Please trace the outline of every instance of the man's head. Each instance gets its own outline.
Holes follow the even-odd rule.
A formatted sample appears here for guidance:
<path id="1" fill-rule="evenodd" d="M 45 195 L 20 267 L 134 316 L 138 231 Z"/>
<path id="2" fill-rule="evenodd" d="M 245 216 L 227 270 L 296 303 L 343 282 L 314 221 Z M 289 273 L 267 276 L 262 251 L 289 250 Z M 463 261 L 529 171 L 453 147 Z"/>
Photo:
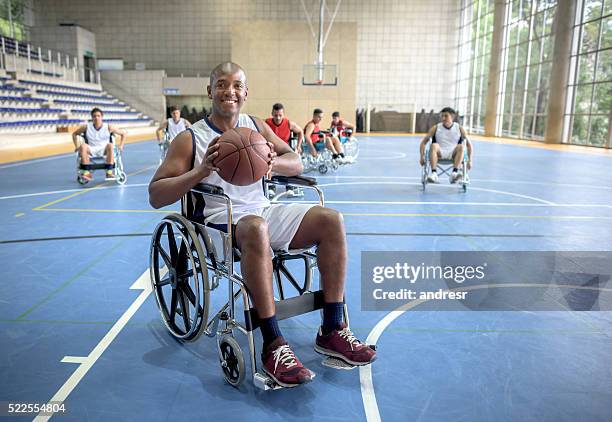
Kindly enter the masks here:
<path id="1" fill-rule="evenodd" d="M 248 90 L 246 76 L 243 69 L 237 64 L 230 62 L 226 62 L 220 64 L 213 69 L 210 75 L 210 84 L 207 88 L 209 98 L 213 100 L 212 110 L 213 108 L 213 114 L 229 117 L 238 114 L 248 95 Z"/>
<path id="2" fill-rule="evenodd" d="M 456 115 L 456 112 L 453 108 L 449 107 L 444 107 L 440 112 L 440 118 L 442 122 L 445 126 L 451 126 L 454 120 Z"/>
<path id="3" fill-rule="evenodd" d="M 172 118 L 175 122 L 178 122 L 181 116 L 181 114 L 180 109 L 176 106 L 171 106 L 169 111 Z"/>
<path id="4" fill-rule="evenodd" d="M 340 113 L 337 111 L 336 111 L 332 113 L 332 122 L 333 124 L 337 124 L 341 119 L 340 118 Z"/>
<path id="5" fill-rule="evenodd" d="M 280 125 L 284 117 L 284 107 L 281 103 L 277 103 L 273 105 L 272 110 L 272 115 L 273 121 L 276 125 Z"/>
<path id="6" fill-rule="evenodd" d="M 92 118 L 92 121 L 95 126 L 99 126 L 102 124 L 103 120 L 103 114 L 102 110 L 96 107 L 92 109 L 90 113 Z"/>
<path id="7" fill-rule="evenodd" d="M 321 109 L 317 108 L 316 107 L 313 111 L 313 121 L 316 125 L 317 124 L 322 120 L 323 116 L 323 112 Z"/>

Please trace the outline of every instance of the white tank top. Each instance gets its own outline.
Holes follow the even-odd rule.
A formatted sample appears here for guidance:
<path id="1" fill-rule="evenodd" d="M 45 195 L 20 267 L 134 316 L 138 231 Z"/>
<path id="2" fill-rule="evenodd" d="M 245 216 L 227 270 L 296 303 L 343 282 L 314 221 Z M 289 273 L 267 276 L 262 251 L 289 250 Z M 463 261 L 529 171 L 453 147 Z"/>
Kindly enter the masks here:
<path id="1" fill-rule="evenodd" d="M 92 122 L 88 122 L 87 125 L 86 136 L 86 140 L 87 144 L 93 147 L 99 147 L 108 143 L 112 141 L 110 132 L 109 127 L 107 123 L 103 123 L 99 130 L 95 128 Z"/>
<path id="2" fill-rule="evenodd" d="M 167 132 L 169 136 L 169 139 L 172 140 L 180 133 L 186 129 L 185 120 L 181 117 L 178 123 L 174 123 L 174 120 L 171 118 L 168 119 L 167 120 Z"/>
<path id="3" fill-rule="evenodd" d="M 454 122 L 450 128 L 445 127 L 442 122 L 437 124 L 436 131 L 434 136 L 436 141 L 439 145 L 441 150 L 445 151 L 452 150 L 456 147 L 461 137 L 461 134 L 458 123 Z"/>
<path id="4" fill-rule="evenodd" d="M 261 179 L 251 185 L 243 186 L 238 186 L 230 184 L 225 181 L 214 171 L 210 176 L 204 178 L 201 182 L 214 185 L 223 188 L 225 194 L 228 195 L 232 202 L 233 217 L 236 213 L 242 213 L 267 207 L 271 204 L 265 196 Z M 193 124 L 188 130 L 192 132 L 195 145 L 195 150 L 194 167 L 201 165 L 208 145 L 215 137 L 222 135 L 222 133 L 206 116 L 203 119 Z M 210 223 L 223 224 L 227 222 L 226 209 L 226 205 L 224 201 L 216 201 L 207 197 L 204 211 L 204 215 Z M 240 113 L 239 117 L 237 127 L 247 127 L 253 130 L 258 130 L 252 118 L 248 115 Z"/>

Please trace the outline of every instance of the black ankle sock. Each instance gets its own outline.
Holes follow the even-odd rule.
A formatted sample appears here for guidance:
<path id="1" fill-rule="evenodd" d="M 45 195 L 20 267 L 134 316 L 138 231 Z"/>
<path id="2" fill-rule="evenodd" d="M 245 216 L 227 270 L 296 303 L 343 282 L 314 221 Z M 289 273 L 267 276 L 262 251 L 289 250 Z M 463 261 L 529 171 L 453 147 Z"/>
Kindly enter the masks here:
<path id="1" fill-rule="evenodd" d="M 339 327 L 343 320 L 343 312 L 344 302 L 338 302 L 336 303 L 324 303 L 323 310 L 323 318 L 322 331 L 324 335 L 328 334 L 335 329 Z"/>
<path id="2" fill-rule="evenodd" d="M 343 153 L 339 153 L 338 155 L 343 158 L 345 157 L 345 154 Z"/>
<path id="3" fill-rule="evenodd" d="M 338 157 L 338 154 L 332 154 L 332 158 L 335 159 L 339 158 Z"/>
<path id="4" fill-rule="evenodd" d="M 263 350 L 265 351 L 266 349 L 277 337 L 282 336 L 276 317 L 277 316 L 272 316 L 272 317 L 260 319 L 260 328 L 262 333 L 263 339 Z"/>
<path id="5" fill-rule="evenodd" d="M 432 169 L 432 173 L 437 173 L 437 170 L 436 169 Z"/>
<path id="6" fill-rule="evenodd" d="M 84 171 L 90 171 L 92 166 L 91 164 L 80 164 L 80 169 Z"/>
<path id="7" fill-rule="evenodd" d="M 115 164 L 105 164 L 105 170 L 113 170 L 115 168 Z"/>
<path id="8" fill-rule="evenodd" d="M 458 172 L 458 168 L 454 167 L 453 170 L 453 172 Z"/>

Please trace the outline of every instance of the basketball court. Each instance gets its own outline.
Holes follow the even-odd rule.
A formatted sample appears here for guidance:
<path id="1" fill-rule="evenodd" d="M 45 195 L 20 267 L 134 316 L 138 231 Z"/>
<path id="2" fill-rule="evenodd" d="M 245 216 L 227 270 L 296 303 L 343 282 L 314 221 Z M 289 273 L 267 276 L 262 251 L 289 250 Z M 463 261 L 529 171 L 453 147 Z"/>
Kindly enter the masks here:
<path id="1" fill-rule="evenodd" d="M 418 43 L 392 34 L 377 17 L 399 15 L 387 24 L 393 30 L 402 19 L 424 32 L 439 6 L 420 0 L 411 7 L 391 1 L 373 2 L 363 10 L 353 2 L 261 1 L 230 3 L 188 1 L 177 15 L 228 12 L 231 21 L 261 29 L 259 41 L 279 49 L 298 45 L 311 55 L 290 69 L 271 53 L 254 59 L 237 41 L 252 47 L 258 40 L 239 28 L 204 34 L 214 52 L 196 77 L 192 61 L 161 54 L 160 63 L 134 53 L 134 45 L 147 49 L 151 41 L 137 35 L 123 47 L 110 41 L 96 18 L 84 12 L 101 13 L 98 5 L 82 0 L 60 12 L 69 2 L 11 1 L 13 33 L 2 32 L 0 159 L 0 262 L 4 270 L 0 287 L 0 411 L 16 420 L 103 421 L 229 420 L 506 421 L 601 421 L 611 419 L 612 291 L 606 257 L 612 249 L 612 160 L 609 98 L 611 51 L 612 1 L 443 1 L 443 40 L 454 47 L 451 67 L 443 57 L 402 50 L 402 43 Z M 348 251 L 345 299 L 354 336 L 376 347 L 377 359 L 372 364 L 344 370 L 322 365 L 323 357 L 312 349 L 322 313 L 313 311 L 278 322 L 296 355 L 317 377 L 299 387 L 263 391 L 252 378 L 247 337 L 236 328 L 233 333 L 246 359 L 246 377 L 238 387 L 226 382 L 214 334 L 189 342 L 173 337 L 158 309 L 150 262 L 153 233 L 165 216 L 185 214 L 178 203 L 154 210 L 149 203 L 149 184 L 161 161 L 155 131 L 170 105 L 177 105 L 186 120 L 211 107 L 201 86 L 190 96 L 191 87 L 206 83 L 214 65 L 230 59 L 242 65 L 250 85 L 246 112 L 266 119 L 274 102 L 284 103 L 288 117 L 303 126 L 316 106 L 323 108 L 325 129 L 335 109 L 354 126 L 359 155 L 337 166 L 331 155 L 302 174 L 315 179 L 328 207 L 343 213 Z M 437 300 L 386 301 L 384 310 L 368 310 L 372 286 L 366 263 L 371 252 L 438 257 L 454 253 L 489 257 L 558 255 L 582 268 L 580 274 L 565 271 L 563 283 L 536 284 L 522 279 L 522 273 L 539 272 L 540 261 L 527 258 L 506 273 L 508 284 L 444 285 L 444 290 L 466 290 L 472 299 L 450 307 Z M 428 112 L 452 106 L 473 147 L 473 161 L 465 189 L 442 174 L 438 183 L 424 183 L 419 146 L 429 127 Z M 69 133 L 88 121 L 90 108 L 100 103 L 110 124 L 127 129 L 127 140 L 121 155 L 126 181 L 105 180 L 103 164 L 84 185 L 77 181 L 78 162 Z M 96 35 L 91 81 L 67 75 L 66 59 L 45 61 L 37 49 L 42 27 L 69 21 Z M 153 1 L 151 16 L 168 40 L 173 37 L 158 15 L 176 24 L 170 6 L 178 3 Z M 424 59 L 428 71 L 399 78 L 398 56 Z M 361 50 L 383 39 L 392 44 L 395 56 L 379 44 L 382 67 L 368 61 Z M 306 188 L 303 195 L 276 195 L 271 203 L 316 203 L 317 197 Z M 227 300 L 226 282 L 210 292 L 210 319 Z M 110 17 L 139 12 L 148 17 L 143 1 L 129 6 L 115 5 Z M 62 404 L 64 411 L 36 412 L 26 404 Z M 124 57 L 123 70 L 101 70 L 117 57 Z M 270 20 L 300 33 L 267 31 Z M 158 86 L 145 90 L 161 68 L 166 72 Z M 545 58 L 553 49 L 562 51 L 564 36 L 567 55 Z M 418 41 L 429 48 L 441 40 L 436 36 Z M 254 330 L 258 365 L 262 336 Z M 492 95 L 486 80 L 493 80 L 501 95 Z M 412 95 L 398 100 L 393 89 Z M 282 75 L 295 75 L 295 88 Z M 328 43 L 317 51 L 319 36 Z M 342 46 L 352 55 L 343 61 Z M 420 94 L 419 83 L 432 92 Z M 324 53 L 326 64 L 315 62 Z M 23 57 L 18 42 L 27 46 Z M 493 36 L 496 22 L 501 36 Z"/>

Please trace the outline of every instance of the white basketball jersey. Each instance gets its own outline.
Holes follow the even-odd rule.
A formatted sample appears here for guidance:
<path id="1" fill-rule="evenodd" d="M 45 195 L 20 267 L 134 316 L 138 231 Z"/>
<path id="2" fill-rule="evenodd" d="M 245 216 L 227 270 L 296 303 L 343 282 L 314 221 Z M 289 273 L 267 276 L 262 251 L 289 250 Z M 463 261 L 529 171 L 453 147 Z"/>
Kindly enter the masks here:
<path id="1" fill-rule="evenodd" d="M 242 213 L 267 207 L 271 204 L 264 194 L 261 179 L 251 185 L 243 186 L 236 186 L 225 181 L 220 177 L 218 173 L 214 172 L 209 176 L 201 180 L 201 182 L 221 187 L 226 195 L 228 195 L 232 202 L 232 209 L 235 214 L 237 212 Z M 193 124 L 188 130 L 192 132 L 195 146 L 195 150 L 194 167 L 201 165 L 209 143 L 216 137 L 223 134 L 206 116 L 203 119 Z M 206 198 L 204 213 L 205 218 L 217 214 L 209 222 L 218 224 L 222 224 L 227 221 L 225 212 L 226 206 L 225 201 L 218 201 L 211 198 Z M 239 117 L 237 127 L 247 127 L 253 130 L 258 130 L 252 118 L 248 115 L 240 113 Z"/>
<path id="2" fill-rule="evenodd" d="M 169 136 L 169 139 L 172 140 L 180 133 L 186 129 L 185 120 L 181 117 L 178 123 L 175 123 L 173 119 L 169 118 L 168 120 L 167 118 L 167 132 Z"/>
<path id="3" fill-rule="evenodd" d="M 458 123 L 454 122 L 450 128 L 446 128 L 442 122 L 437 124 L 436 131 L 434 136 L 436 141 L 439 145 L 441 150 L 447 151 L 452 150 L 456 147 L 461 137 L 461 134 Z"/>
<path id="4" fill-rule="evenodd" d="M 87 144 L 94 148 L 107 145 L 107 143 L 112 142 L 110 131 L 107 123 L 103 123 L 101 127 L 98 129 L 95 128 L 92 122 L 87 122 L 86 138 Z"/>

